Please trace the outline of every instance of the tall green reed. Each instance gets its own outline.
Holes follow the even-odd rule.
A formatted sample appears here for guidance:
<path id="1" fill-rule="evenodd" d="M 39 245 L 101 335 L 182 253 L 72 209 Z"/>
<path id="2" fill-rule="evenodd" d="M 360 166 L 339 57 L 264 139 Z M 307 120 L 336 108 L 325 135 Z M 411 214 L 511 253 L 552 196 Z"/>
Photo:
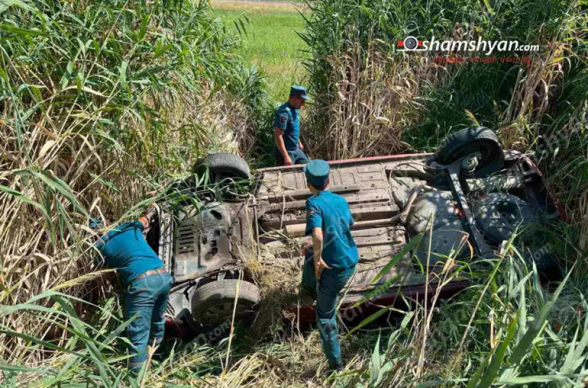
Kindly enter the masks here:
<path id="1" fill-rule="evenodd" d="M 124 1 L 86 2 L 18 1 L 0 4 L 0 132 L 2 152 L 0 159 L 0 252 L 3 290 L 0 300 L 1 305 L 16 305 L 67 282 L 79 279 L 67 289 L 70 294 L 101 300 L 109 288 L 100 276 L 94 280 L 79 276 L 91 271 L 91 232 L 86 228 L 88 216 L 101 216 L 115 222 L 137 216 L 152 199 L 146 199 L 148 192 L 158 188 L 160 183 L 187 173 L 197 159 L 211 150 L 239 151 L 257 127 L 256 106 L 264 97 L 264 85 L 257 73 L 251 72 L 234 50 L 240 40 L 225 29 L 220 20 L 213 18 L 207 2 L 177 1 Z M 52 329 L 47 316 L 14 313 L 3 316 L 1 322 L 17 331 L 42 338 L 50 333 L 61 347 L 67 340 Z M 6 345 L 0 352 L 2 359 L 37 361 L 45 357 L 43 352 L 29 352 L 21 341 L 11 340 L 4 334 Z M 37 299 L 38 304 L 51 303 L 49 299 Z"/>

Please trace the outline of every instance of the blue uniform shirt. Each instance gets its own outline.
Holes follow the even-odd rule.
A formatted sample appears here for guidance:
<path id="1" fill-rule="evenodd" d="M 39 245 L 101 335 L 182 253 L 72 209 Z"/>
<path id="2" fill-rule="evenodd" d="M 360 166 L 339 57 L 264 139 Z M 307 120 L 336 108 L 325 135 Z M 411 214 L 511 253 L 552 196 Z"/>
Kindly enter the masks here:
<path id="1" fill-rule="evenodd" d="M 359 259 L 358 250 L 351 234 L 350 227 L 353 223 L 353 219 L 347 202 L 343 197 L 326 190 L 318 194 L 309 198 L 306 202 L 307 219 L 305 235 L 311 235 L 314 227 L 321 227 L 323 234 L 323 243 L 322 258 L 328 266 L 335 268 L 348 268 L 356 265 Z"/>
<path id="2" fill-rule="evenodd" d="M 287 151 L 296 151 L 299 147 L 299 110 L 292 107 L 289 102 L 286 102 L 277 109 L 274 122 L 274 127 L 280 128 L 285 131 L 283 136 L 285 145 Z"/>
<path id="3" fill-rule="evenodd" d="M 117 269 L 125 286 L 140 275 L 149 270 L 157 269 L 163 267 L 163 262 L 152 249 L 145 240 L 142 234 L 144 227 L 140 221 L 135 221 L 122 224 L 118 227 L 110 231 L 97 242 L 96 246 L 106 261 L 109 268 Z"/>

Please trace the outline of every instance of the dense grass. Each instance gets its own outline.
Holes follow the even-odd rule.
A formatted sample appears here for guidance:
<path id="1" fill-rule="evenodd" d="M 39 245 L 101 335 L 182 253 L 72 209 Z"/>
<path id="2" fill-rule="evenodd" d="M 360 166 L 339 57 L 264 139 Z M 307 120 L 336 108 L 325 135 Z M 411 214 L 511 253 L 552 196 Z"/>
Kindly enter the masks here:
<path id="1" fill-rule="evenodd" d="M 542 287 L 535 269 L 526 265 L 514 245 L 480 267 L 447 258 L 449 270 L 430 275 L 444 284 L 458 278 L 470 280 L 470 287 L 450 301 L 438 301 L 433 306 L 417 303 L 388 322 L 344 326 L 343 351 L 346 369 L 338 378 L 329 377 L 316 330 L 290 322 L 278 327 L 279 337 L 254 338 L 248 328 L 237 326 L 230 350 L 226 339 L 199 347 L 192 343 L 176 346 L 164 361 L 154 361 L 144 375 L 136 379 L 126 373 L 122 315 L 115 291 L 90 269 L 90 241 L 84 230 L 89 215 L 104 215 L 113 220 L 129 218 L 150 200 L 143 195 L 168 177 L 185 173 L 196 158 L 209 151 L 239 150 L 255 163 L 267 145 L 270 112 L 259 75 L 247 65 L 255 62 L 268 76 L 273 102 L 282 102 L 291 82 L 300 82 L 303 72 L 297 63 L 298 49 L 305 47 L 294 34 L 303 23 L 297 13 L 261 8 L 216 10 L 224 25 L 211 19 L 207 4 L 100 2 L 14 2 L 3 15 L 0 72 L 0 129 L 3 153 L 0 162 L 0 257 L 2 261 L 0 324 L 0 368 L 4 373 L 2 386 L 74 387 L 163 386 L 356 386 L 563 387 L 579 386 L 587 374 L 588 315 L 585 238 L 588 189 L 586 123 L 585 13 L 575 2 L 473 1 L 459 8 L 442 2 L 350 2 L 325 0 L 312 3 L 305 38 L 313 54 L 307 64 L 317 101 L 310 145 L 313 156 L 336 157 L 391 153 L 400 149 L 433 149 L 444 135 L 476 120 L 499 129 L 505 143 L 525 151 L 543 136 L 547 146 L 538 159 L 549 183 L 568 210 L 573 224 L 555 224 L 546 234 L 546 243 L 555 248 L 567 269 L 575 268 L 559 289 Z M 406 33 L 452 35 L 455 20 L 470 20 L 473 34 L 481 25 L 490 37 L 507 35 L 552 44 L 538 59 L 539 67 L 521 71 L 515 66 L 495 68 L 433 68 L 427 58 L 399 55 L 391 46 Z M 244 43 L 235 38 L 236 21 Z M 78 300 L 79 295 L 91 299 L 96 305 Z"/>
<path id="2" fill-rule="evenodd" d="M 316 105 L 316 121 L 312 127 L 318 141 L 316 153 L 331 158 L 377 154 L 410 148 L 433 150 L 448 133 L 477 122 L 497 130 L 507 146 L 525 150 L 538 136 L 558 129 L 549 127 L 552 118 L 559 117 L 560 127 L 581 104 L 579 96 L 585 96 L 586 83 L 580 75 L 585 67 L 582 57 L 586 49 L 584 31 L 586 15 L 582 4 L 572 1 L 513 1 L 466 2 L 459 6 L 449 6 L 443 1 L 421 2 L 400 2 L 375 1 L 365 4 L 334 1 L 308 1 L 311 11 L 304 35 L 313 53 L 308 63 L 312 87 L 319 96 Z M 410 35 L 423 38 L 475 40 L 479 37 L 486 39 L 509 39 L 531 44 L 541 44 L 542 50 L 533 57 L 533 66 L 527 68 L 519 64 L 506 63 L 484 64 L 474 63 L 435 65 L 432 53 L 404 53 L 396 50 L 396 42 Z M 559 95 L 573 85 L 578 93 Z M 329 136 L 329 142 L 319 142 Z M 507 56 L 518 53 L 503 53 Z"/>
<path id="3" fill-rule="evenodd" d="M 307 45 L 297 34 L 302 31 L 303 21 L 294 5 L 266 6 L 254 6 L 232 2 L 213 2 L 214 13 L 223 20 L 229 29 L 238 29 L 241 33 L 242 45 L 239 51 L 245 60 L 257 66 L 264 74 L 268 87 L 268 93 L 275 103 L 286 101 L 290 85 L 303 82 L 306 74 L 301 62 L 306 56 Z"/>
<path id="4" fill-rule="evenodd" d="M 550 306 L 545 298 L 557 295 L 512 270 L 518 264 L 501 260 L 495 263 L 497 272 L 481 281 L 487 285 L 457 299 L 455 305 L 436 311 L 428 333 L 422 327 L 430 324 L 425 320 L 420 323 L 423 356 L 411 354 L 412 349 L 419 346 L 417 333 L 405 343 L 406 354 L 397 347 L 397 338 L 388 344 L 386 355 L 391 362 L 384 375 L 391 386 L 404 386 L 415 382 L 436 381 L 438 385 L 475 387 L 495 384 L 533 386 L 572 386 L 586 375 L 584 360 L 573 365 L 572 359 L 584 351 L 584 341 L 588 341 L 585 312 L 564 324 L 555 312 L 570 311 L 586 299 L 586 211 L 588 190 L 585 121 L 588 106 L 585 57 L 587 16 L 584 3 L 572 1 L 470 1 L 453 7 L 444 1 L 426 1 L 401 2 L 375 1 L 364 3 L 308 0 L 310 11 L 303 35 L 313 54 L 308 63 L 311 85 L 318 98 L 311 112 L 310 143 L 311 154 L 331 159 L 396 153 L 408 149 L 434 151 L 447 134 L 473 124 L 482 124 L 496 130 L 505 147 L 527 152 L 535 158 L 546 175 L 549 186 L 562 202 L 572 225 L 558 224 L 550 229 L 560 262 L 569 269 L 576 263 L 567 289 L 579 289 Z M 436 65 L 431 53 L 403 53 L 396 50 L 396 42 L 410 35 L 425 39 L 433 35 L 437 39 L 514 39 L 530 44 L 541 44 L 541 51 L 533 56 L 533 66 L 499 63 L 493 65 L 472 63 Z M 560 357 L 566 352 L 566 365 L 557 365 L 547 349 Z M 505 287 L 518 294 L 515 300 L 503 298 Z M 531 336 L 536 336 L 533 345 L 519 348 Z M 510 286 L 520 281 L 527 285 L 515 291 Z M 381 360 L 384 354 L 374 349 L 373 358 Z M 531 311 L 534 316 L 533 322 L 523 315 Z M 563 346 L 555 350 L 551 339 Z M 552 311 L 542 311 L 548 305 Z"/>
<path id="5" fill-rule="evenodd" d="M 186 387 L 200 384 L 226 387 L 297 386 L 305 384 L 348 387 L 366 386 L 371 387 L 411 386 L 418 387 L 451 386 L 488 387 L 492 385 L 538 387 L 548 386 L 575 387 L 588 373 L 584 363 L 588 336 L 587 304 L 580 291 L 571 287 L 567 278 L 556 291 L 542 290 L 537 273 L 526 266 L 516 252 L 489 261 L 485 267 L 474 270 L 468 263 L 452 262 L 451 270 L 438 273 L 431 280 L 446 284 L 457 279 L 469 279 L 472 286 L 451 301 L 441 301 L 435 291 L 428 295 L 434 306 L 414 303 L 410 311 L 397 313 L 389 323 L 381 320 L 376 324 L 343 325 L 342 349 L 346 366 L 344 372 L 335 378 L 327 372 L 316 330 L 290 323 L 274 341 L 256 341 L 246 327 L 236 327 L 232 346 L 229 350 L 226 338 L 214 343 L 196 345 L 196 343 L 175 346 L 163 362 L 153 361 L 149 370 L 137 378 L 128 375 L 121 365 L 126 357 L 119 336 L 123 329 L 114 298 L 109 298 L 103 308 L 95 310 L 90 326 L 72 308 L 70 296 L 52 290 L 36 296 L 54 301 L 53 305 L 44 309 L 40 321 L 61 326 L 71 339 L 60 344 L 56 356 L 40 368 L 33 369 L 11 362 L 12 366 L 0 365 L 5 372 L 5 386 L 72 387 L 82 383 L 92 386 L 175 386 Z M 5 332 L 22 339 L 30 352 L 55 348 L 55 342 L 23 336 L 10 328 L 4 328 Z M 40 309 L 35 300 L 2 309 L 3 313 L 33 313 Z"/>
<path id="6" fill-rule="evenodd" d="M 92 259 L 91 237 L 87 228 L 89 216 L 103 217 L 115 224 L 137 215 L 147 202 L 145 193 L 171 177 L 188 173 L 195 160 L 211 150 L 238 151 L 240 144 L 247 149 L 258 118 L 256 112 L 265 102 L 263 83 L 235 53 L 239 40 L 224 30 L 221 23 L 209 17 L 207 4 L 182 1 L 167 4 L 118 1 L 88 3 L 82 2 L 15 2 L 0 7 L 2 17 L 0 55 L 0 133 L 2 152 L 0 159 L 0 222 L 2 281 L 0 324 L 2 328 L 0 356 L 4 363 L 32 365 L 43 361 L 47 353 L 34 351 L 14 333 L 14 329 L 42 339 L 50 338 L 54 348 L 68 342 L 59 326 L 45 319 L 42 308 L 60 302 L 62 313 L 72 314 L 71 306 L 88 317 L 93 316 L 76 300 L 66 303 L 41 297 L 36 301 L 41 310 L 37 315 L 18 314 L 10 308 L 51 290 L 66 289 L 69 294 L 98 302 L 112 291 L 99 274 L 90 274 Z M 77 330 L 98 330 L 71 317 Z M 90 351 L 96 358 L 98 350 L 90 345 Z"/>

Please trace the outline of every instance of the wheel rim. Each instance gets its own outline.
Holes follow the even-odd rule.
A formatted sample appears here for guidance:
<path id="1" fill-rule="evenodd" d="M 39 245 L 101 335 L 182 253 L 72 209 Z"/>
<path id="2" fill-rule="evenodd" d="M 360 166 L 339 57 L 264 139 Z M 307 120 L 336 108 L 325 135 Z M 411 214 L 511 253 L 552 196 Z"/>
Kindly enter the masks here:
<path id="1" fill-rule="evenodd" d="M 448 163 L 452 163 L 464 157 L 474 154 L 479 153 L 481 156 L 478 161 L 479 163 L 476 169 L 481 169 L 493 161 L 494 159 L 495 148 L 493 144 L 490 144 L 484 141 L 479 141 L 467 145 L 462 148 L 450 153 L 453 157 L 445 162 Z"/>

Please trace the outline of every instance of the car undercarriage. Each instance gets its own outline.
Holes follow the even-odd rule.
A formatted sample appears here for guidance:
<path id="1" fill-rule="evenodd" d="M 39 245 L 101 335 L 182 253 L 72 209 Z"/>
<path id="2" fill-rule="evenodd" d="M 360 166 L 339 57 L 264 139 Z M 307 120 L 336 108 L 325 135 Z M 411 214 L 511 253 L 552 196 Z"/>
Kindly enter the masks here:
<path id="1" fill-rule="evenodd" d="M 343 293 L 343 306 L 349 306 L 359 301 L 367 305 L 384 305 L 392 303 L 399 294 L 409 298 L 423 292 L 426 287 L 436 287 L 426 274 L 444 267 L 448 260 L 471 261 L 495 257 L 503 242 L 536 225 L 544 225 L 554 218 L 563 216 L 548 191 L 539 170 L 529 158 L 517 152 L 502 150 L 493 131 L 482 127 L 471 127 L 454 134 L 433 154 L 394 155 L 330 161 L 329 190 L 342 196 L 348 201 L 355 222 L 351 229 L 360 257 L 356 272 Z M 194 327 L 217 325 L 231 318 L 234 312 L 239 317 L 253 314 L 263 295 L 244 267 L 244 251 L 253 256 L 270 255 L 273 260 L 287 260 L 300 269 L 304 259 L 300 248 L 305 238 L 305 200 L 311 196 L 301 165 L 260 169 L 252 177 L 246 163 L 236 155 L 214 154 L 199 163 L 195 171 L 212 183 L 249 181 L 249 189 L 244 193 L 224 195 L 219 201 L 217 189 L 214 196 L 193 181 L 184 183 L 181 190 L 183 196 L 199 198 L 172 210 L 163 205 L 153 232 L 148 239 L 176 281 L 170 296 L 170 315 Z M 525 257 L 534 262 L 547 281 L 559 277 L 557 262 L 552 255 L 528 251 Z M 297 311 L 302 320 L 313 320 L 312 301 L 304 301 Z M 467 282 L 454 281 L 445 291 L 448 296 L 466 287 Z"/>

